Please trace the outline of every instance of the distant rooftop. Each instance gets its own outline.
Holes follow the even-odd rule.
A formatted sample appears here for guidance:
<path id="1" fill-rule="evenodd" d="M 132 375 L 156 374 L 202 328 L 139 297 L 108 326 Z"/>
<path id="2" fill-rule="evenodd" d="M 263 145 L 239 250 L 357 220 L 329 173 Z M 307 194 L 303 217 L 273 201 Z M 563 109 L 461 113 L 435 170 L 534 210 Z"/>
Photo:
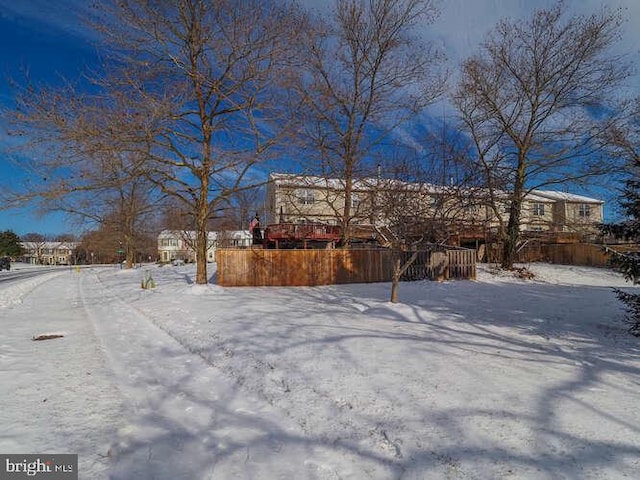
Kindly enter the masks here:
<path id="1" fill-rule="evenodd" d="M 318 176 L 282 173 L 270 173 L 270 180 L 277 185 L 286 185 L 297 186 L 304 185 L 310 187 L 340 189 L 344 188 L 344 179 L 328 178 Z M 353 186 L 353 190 L 368 190 L 376 186 L 389 188 L 394 184 L 401 184 L 406 188 L 409 186 L 416 189 L 426 189 L 431 192 L 439 192 L 444 193 L 449 187 L 430 184 L 424 184 L 405 182 L 398 180 L 371 177 L 355 180 Z M 547 190 L 534 190 L 527 195 L 527 199 L 531 201 L 549 202 L 566 201 L 580 203 L 605 204 L 603 200 L 570 193 Z"/>
<path id="2" fill-rule="evenodd" d="M 531 193 L 534 195 L 556 201 L 558 200 L 565 201 L 575 202 L 580 203 L 594 203 L 603 204 L 606 203 L 602 200 L 592 198 L 580 195 L 573 194 L 565 192 L 552 191 L 540 190 L 535 190 Z"/>

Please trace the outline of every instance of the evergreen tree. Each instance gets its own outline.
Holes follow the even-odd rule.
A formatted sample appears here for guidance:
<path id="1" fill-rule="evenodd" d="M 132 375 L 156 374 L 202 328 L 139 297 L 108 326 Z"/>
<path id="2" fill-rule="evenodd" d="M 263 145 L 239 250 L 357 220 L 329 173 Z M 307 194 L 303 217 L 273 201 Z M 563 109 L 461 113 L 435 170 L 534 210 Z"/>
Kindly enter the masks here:
<path id="1" fill-rule="evenodd" d="M 627 217 L 625 221 L 615 224 L 609 224 L 602 227 L 603 233 L 610 234 L 618 238 L 622 238 L 636 242 L 640 242 L 640 158 L 636 155 L 629 170 L 629 177 L 626 181 L 622 199 L 619 203 Z M 624 274 L 626 279 L 634 284 L 640 284 L 640 253 L 621 253 L 610 250 L 611 258 L 611 263 Z M 617 296 L 625 305 L 628 314 L 627 319 L 630 325 L 629 332 L 636 336 L 640 336 L 640 294 L 629 293 L 618 289 L 614 289 Z"/>
<path id="2" fill-rule="evenodd" d="M 19 236 L 9 229 L 5 231 L 0 233 L 0 257 L 5 256 L 16 257 L 22 254 L 23 252 Z"/>

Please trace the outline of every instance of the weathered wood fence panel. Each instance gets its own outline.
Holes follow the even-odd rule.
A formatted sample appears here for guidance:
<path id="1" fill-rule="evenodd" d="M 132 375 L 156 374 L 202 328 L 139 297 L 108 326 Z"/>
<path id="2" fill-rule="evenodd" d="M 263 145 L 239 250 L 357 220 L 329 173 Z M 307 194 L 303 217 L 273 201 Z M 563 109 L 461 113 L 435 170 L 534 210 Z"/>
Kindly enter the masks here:
<path id="1" fill-rule="evenodd" d="M 606 267 L 609 263 L 609 258 L 606 254 L 602 245 L 588 244 L 581 243 L 579 244 L 555 244 L 542 246 L 542 255 L 549 263 L 587 266 Z"/>
<path id="2" fill-rule="evenodd" d="M 356 249 L 352 250 L 332 249 L 285 250 L 253 249 L 230 249 L 217 249 L 216 255 L 218 284 L 222 286 L 305 286 L 352 283 L 390 282 L 392 275 L 392 252 L 384 249 Z M 476 272 L 475 250 L 453 250 L 445 252 L 421 252 L 413 266 L 403 276 L 404 280 L 463 278 L 475 278 Z"/>
<path id="3" fill-rule="evenodd" d="M 541 262 L 581 266 L 607 267 L 609 263 L 609 258 L 605 253 L 603 245 L 582 243 L 566 244 L 544 244 L 536 243 L 531 245 L 527 245 L 517 254 L 517 261 L 522 263 Z"/>
<path id="4" fill-rule="evenodd" d="M 406 271 L 401 279 L 408 281 L 429 279 L 433 280 L 460 279 L 475 279 L 477 272 L 476 266 L 477 262 L 476 250 L 456 249 L 458 250 L 434 251 L 420 251 L 415 261 Z M 403 252 L 403 262 L 411 256 L 412 252 Z"/>
<path id="5" fill-rule="evenodd" d="M 477 258 L 477 252 L 474 250 L 447 250 L 447 254 L 449 265 L 449 278 L 456 279 L 475 279 L 477 274 L 476 266 Z"/>
<path id="6" fill-rule="evenodd" d="M 426 251 L 421 251 L 417 253 L 417 257 L 413 263 L 408 267 L 402 276 L 401 280 L 409 281 L 422 280 L 430 277 L 430 270 L 432 259 L 432 252 Z M 403 264 L 411 257 L 414 252 L 401 252 L 400 255 L 401 256 L 400 263 Z"/>
<path id="7" fill-rule="evenodd" d="M 525 246 L 518 254 L 517 261 L 522 263 L 541 262 L 581 266 L 608 267 L 610 264 L 611 256 L 606 253 L 607 250 L 612 250 L 616 252 L 623 253 L 631 251 L 636 253 L 640 248 L 636 245 L 609 245 L 582 243 L 575 243 L 571 244 L 535 244 Z"/>

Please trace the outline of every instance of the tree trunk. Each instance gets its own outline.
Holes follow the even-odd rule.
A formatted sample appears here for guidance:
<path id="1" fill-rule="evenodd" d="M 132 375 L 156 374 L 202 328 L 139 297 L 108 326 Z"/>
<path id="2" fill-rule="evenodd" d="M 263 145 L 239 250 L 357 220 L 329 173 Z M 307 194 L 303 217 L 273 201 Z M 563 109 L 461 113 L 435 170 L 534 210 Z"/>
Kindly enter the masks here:
<path id="1" fill-rule="evenodd" d="M 133 268 L 135 261 L 136 242 L 135 241 L 135 228 L 134 224 L 136 216 L 132 204 L 127 205 L 124 201 L 120 208 L 120 209 L 124 217 L 122 222 L 124 243 L 126 266 L 127 270 Z"/>
<path id="2" fill-rule="evenodd" d="M 391 297 L 390 299 L 391 303 L 398 303 L 399 282 L 402 276 L 410 266 L 414 263 L 418 256 L 418 252 L 414 251 L 410 258 L 402 265 L 402 250 L 393 252 L 393 269 L 392 280 Z"/>
<path id="3" fill-rule="evenodd" d="M 524 188 L 526 164 L 526 154 L 522 149 L 519 153 L 518 165 L 514 188 L 511 198 L 510 213 L 503 250 L 501 266 L 505 269 L 511 270 L 516 257 L 518 243 L 520 236 L 520 219 L 524 193 Z"/>
<path id="4" fill-rule="evenodd" d="M 135 261 L 134 254 L 135 256 L 135 242 L 130 234 L 124 234 L 124 247 L 125 251 L 126 269 L 132 269 Z"/>
<path id="5" fill-rule="evenodd" d="M 505 269 L 511 270 L 515 261 L 517 252 L 517 247 L 519 239 L 519 222 L 520 218 L 519 211 L 521 207 L 521 201 L 513 201 L 514 206 L 518 209 L 518 212 L 511 212 L 507 228 L 507 230 L 503 248 L 501 266 Z"/>
<path id="6" fill-rule="evenodd" d="M 196 284 L 208 284 L 207 267 L 207 260 L 208 240 L 207 223 L 209 211 L 208 204 L 205 198 L 200 201 L 197 207 L 196 230 L 196 280 L 195 278 Z"/>
<path id="7" fill-rule="evenodd" d="M 342 247 L 348 247 L 350 240 L 350 224 L 353 181 L 353 174 L 350 162 L 348 162 L 345 171 L 345 187 L 344 191 L 345 197 L 345 202 L 342 214 L 342 226 L 343 230 L 342 235 Z"/>
<path id="8" fill-rule="evenodd" d="M 398 303 L 399 283 L 401 275 L 401 267 L 400 263 L 401 261 L 398 255 L 394 260 L 392 280 L 391 296 L 390 301 L 392 303 Z"/>

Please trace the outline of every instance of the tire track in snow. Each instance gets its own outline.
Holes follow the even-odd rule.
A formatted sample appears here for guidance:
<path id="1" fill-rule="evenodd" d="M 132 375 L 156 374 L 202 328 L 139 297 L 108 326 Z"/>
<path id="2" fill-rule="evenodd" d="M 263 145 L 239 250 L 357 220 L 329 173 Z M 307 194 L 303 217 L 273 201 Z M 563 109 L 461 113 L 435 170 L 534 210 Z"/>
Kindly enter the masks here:
<path id="1" fill-rule="evenodd" d="M 244 390 L 204 358 L 200 352 L 194 351 L 145 314 L 122 299 L 96 275 L 83 293 L 83 303 L 98 332 L 118 378 L 119 386 L 131 404 L 112 450 L 114 465 L 111 478 L 155 478 L 178 479 L 209 478 L 340 478 L 333 467 L 326 465 L 324 459 L 330 448 L 307 437 L 280 411 Z M 352 459 L 342 458 L 343 467 L 348 470 Z M 335 452 L 331 457 L 335 461 Z"/>

